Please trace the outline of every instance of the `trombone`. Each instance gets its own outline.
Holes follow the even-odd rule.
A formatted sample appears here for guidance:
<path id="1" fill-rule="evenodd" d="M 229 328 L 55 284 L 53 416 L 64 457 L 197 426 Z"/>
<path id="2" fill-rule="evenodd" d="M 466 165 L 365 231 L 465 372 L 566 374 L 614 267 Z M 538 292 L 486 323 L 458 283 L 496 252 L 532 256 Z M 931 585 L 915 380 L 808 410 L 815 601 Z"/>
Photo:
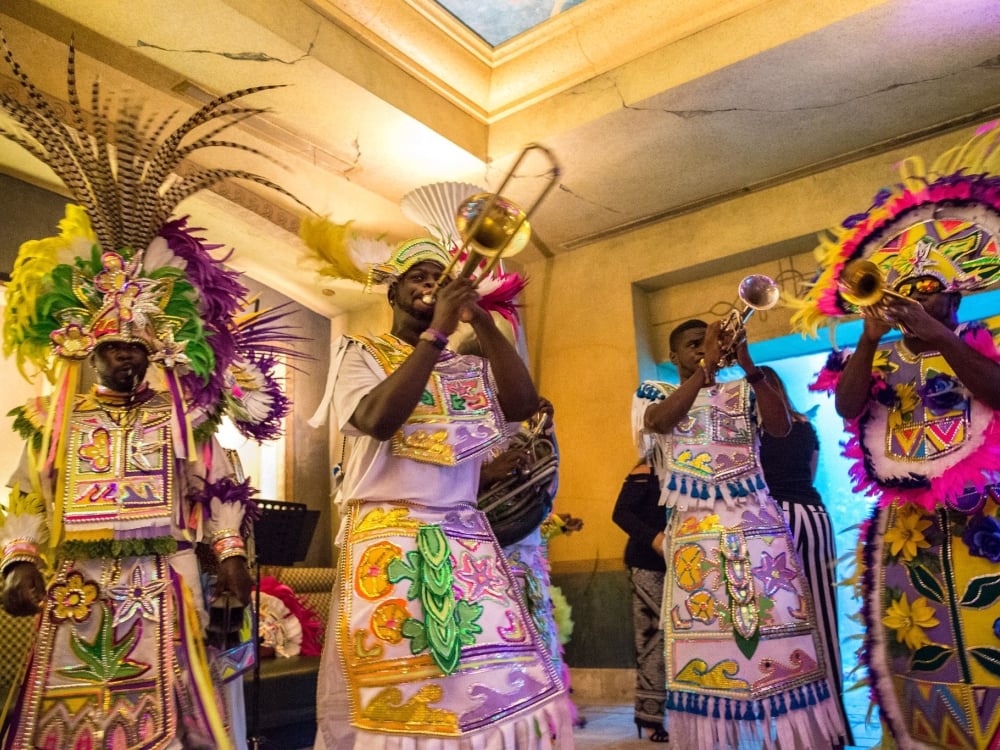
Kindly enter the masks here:
<path id="1" fill-rule="evenodd" d="M 720 328 L 720 341 L 724 342 L 718 362 L 720 368 L 730 366 L 736 361 L 736 348 L 746 335 L 745 325 L 754 312 L 772 309 L 780 300 L 780 290 L 774 280 L 763 274 L 752 274 L 743 278 L 738 287 L 738 296 L 745 306 L 741 312 L 735 305 L 723 322 Z"/>
<path id="2" fill-rule="evenodd" d="M 463 242 L 452 255 L 450 262 L 439 277 L 432 290 L 422 297 L 425 304 L 433 304 L 442 285 L 446 282 L 462 255 L 468 253 L 458 277 L 471 278 L 476 269 L 485 261 L 485 265 L 474 280 L 475 286 L 494 270 L 504 255 L 511 256 L 524 249 L 530 238 L 531 230 L 529 218 L 557 183 L 561 174 L 561 167 L 550 150 L 534 142 L 524 148 L 495 192 L 474 194 L 460 204 L 456 212 L 455 221 Z M 549 162 L 546 185 L 538 197 L 526 211 L 510 200 L 502 196 L 502 192 L 528 153 L 534 150 L 540 150 Z"/>

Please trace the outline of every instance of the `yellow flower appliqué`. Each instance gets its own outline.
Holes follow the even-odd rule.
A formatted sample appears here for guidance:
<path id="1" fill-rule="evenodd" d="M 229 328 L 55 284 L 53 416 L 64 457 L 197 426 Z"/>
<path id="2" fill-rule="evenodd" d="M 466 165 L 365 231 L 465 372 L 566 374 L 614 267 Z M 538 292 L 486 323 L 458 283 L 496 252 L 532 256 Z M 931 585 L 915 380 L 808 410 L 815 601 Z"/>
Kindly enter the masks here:
<path id="1" fill-rule="evenodd" d="M 885 543 L 889 544 L 890 553 L 895 557 L 901 557 L 905 561 L 910 561 L 916 556 L 919 550 L 930 547 L 930 543 L 926 539 L 923 532 L 934 524 L 924 516 L 921 510 L 912 505 L 905 505 L 898 513 L 893 527 L 884 534 Z"/>
<path id="2" fill-rule="evenodd" d="M 916 409 L 921 402 L 919 395 L 917 393 L 915 385 L 911 383 L 905 383 L 896 385 L 896 393 L 900 401 L 899 411 L 905 415 L 911 415 Z"/>
<path id="3" fill-rule="evenodd" d="M 923 629 L 939 625 L 939 620 L 934 616 L 934 612 L 924 597 L 919 597 L 910 604 L 905 594 L 891 604 L 887 611 L 886 616 L 882 618 L 882 623 L 887 627 L 895 630 L 897 642 L 902 642 L 912 651 L 931 643 Z"/>
<path id="4" fill-rule="evenodd" d="M 51 587 L 49 595 L 54 605 L 54 618 L 58 621 L 71 619 L 75 622 L 83 622 L 89 616 L 91 609 L 91 604 L 97 599 L 98 587 L 94 582 L 85 581 L 80 573 L 72 572 L 67 577 L 65 581 L 58 582 Z"/>

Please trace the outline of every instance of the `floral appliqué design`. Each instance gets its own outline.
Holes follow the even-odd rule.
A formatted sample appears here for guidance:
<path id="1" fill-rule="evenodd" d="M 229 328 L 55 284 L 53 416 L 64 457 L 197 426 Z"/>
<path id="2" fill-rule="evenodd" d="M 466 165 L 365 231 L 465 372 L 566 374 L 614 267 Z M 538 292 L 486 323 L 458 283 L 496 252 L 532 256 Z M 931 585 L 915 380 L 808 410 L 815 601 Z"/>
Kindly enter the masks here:
<path id="1" fill-rule="evenodd" d="M 924 597 L 917 597 L 912 603 L 908 601 L 906 594 L 902 594 L 899 599 L 894 600 L 887 610 L 886 614 L 882 619 L 882 623 L 887 627 L 895 631 L 897 642 L 904 643 L 907 648 L 914 651 L 933 642 L 926 636 L 925 629 L 933 627 L 939 624 L 933 609 Z"/>
<path id="2" fill-rule="evenodd" d="M 934 524 L 930 521 L 919 508 L 911 504 L 907 504 L 900 509 L 893 527 L 886 531 L 884 536 L 885 542 L 889 547 L 890 554 L 907 562 L 913 560 L 921 550 L 931 547 L 930 543 L 925 537 L 924 532 Z"/>
<path id="3" fill-rule="evenodd" d="M 53 619 L 58 622 L 70 619 L 78 623 L 83 622 L 89 617 L 93 603 L 97 598 L 99 589 L 96 583 L 85 580 L 80 573 L 73 571 L 66 576 L 65 580 L 54 583 L 49 591 L 49 597 L 53 604 Z"/>
<path id="4" fill-rule="evenodd" d="M 491 557 L 476 558 L 464 552 L 461 556 L 461 562 L 455 571 L 456 582 L 464 583 L 465 591 L 463 597 L 471 601 L 476 601 L 484 597 L 490 597 L 501 602 L 506 601 L 505 592 L 506 586 L 505 579 L 497 572 L 495 562 Z"/>
<path id="5" fill-rule="evenodd" d="M 762 551 L 761 565 L 752 569 L 755 577 L 763 584 L 765 596 L 773 597 L 779 590 L 785 590 L 794 593 L 796 592 L 793 582 L 797 576 L 796 571 L 788 567 L 785 552 L 773 557 L 766 551 Z"/>
<path id="6" fill-rule="evenodd" d="M 1000 562 L 1000 520 L 991 515 L 980 514 L 970 520 L 962 535 L 963 542 L 967 545 L 970 555 L 985 558 L 994 563 Z"/>
<path id="7" fill-rule="evenodd" d="M 118 603 L 112 623 L 116 626 L 128 622 L 138 615 L 155 623 L 159 615 L 159 598 L 168 585 L 164 579 L 156 578 L 147 579 L 140 565 L 136 565 L 128 579 L 123 578 L 108 591 L 110 598 Z"/>

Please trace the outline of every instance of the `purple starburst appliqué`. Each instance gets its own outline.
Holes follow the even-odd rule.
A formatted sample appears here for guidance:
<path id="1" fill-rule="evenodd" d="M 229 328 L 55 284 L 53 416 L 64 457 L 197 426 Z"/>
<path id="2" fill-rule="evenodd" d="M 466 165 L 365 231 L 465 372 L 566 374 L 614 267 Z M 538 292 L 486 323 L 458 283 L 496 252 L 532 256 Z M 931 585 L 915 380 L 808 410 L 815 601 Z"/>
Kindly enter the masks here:
<path id="1" fill-rule="evenodd" d="M 465 598 L 474 603 L 486 595 L 500 601 L 504 601 L 505 579 L 497 573 L 493 559 L 486 557 L 477 559 L 468 554 L 463 554 L 460 565 L 454 571 L 455 578 L 463 584 L 466 589 Z"/>
<path id="2" fill-rule="evenodd" d="M 787 567 L 785 552 L 773 557 L 765 550 L 762 554 L 761 564 L 753 570 L 753 574 L 764 585 L 764 592 L 766 596 L 773 597 L 779 590 L 786 590 L 794 593 L 795 589 L 792 583 L 797 576 L 795 571 Z"/>

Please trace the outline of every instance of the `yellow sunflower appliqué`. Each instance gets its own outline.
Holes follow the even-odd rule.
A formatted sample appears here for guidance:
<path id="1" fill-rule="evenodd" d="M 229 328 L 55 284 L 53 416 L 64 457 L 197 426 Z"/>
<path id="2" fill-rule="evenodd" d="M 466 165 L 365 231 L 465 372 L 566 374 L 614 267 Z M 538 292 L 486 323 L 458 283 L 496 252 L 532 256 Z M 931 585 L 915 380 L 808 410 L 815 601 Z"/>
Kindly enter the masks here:
<path id="1" fill-rule="evenodd" d="M 85 581 L 80 573 L 70 572 L 64 581 L 58 581 L 49 589 L 49 597 L 54 605 L 54 619 L 60 622 L 70 618 L 75 622 L 83 622 L 88 618 L 91 611 L 91 606 L 97 597 L 99 589 L 96 583 Z"/>
<path id="2" fill-rule="evenodd" d="M 895 557 L 901 557 L 903 561 L 909 562 L 918 554 L 919 550 L 929 548 L 930 544 L 925 537 L 923 532 L 933 525 L 932 521 L 927 519 L 918 507 L 909 504 L 902 507 L 896 517 L 894 526 L 886 531 L 884 538 L 889 547 L 890 553 Z"/>

